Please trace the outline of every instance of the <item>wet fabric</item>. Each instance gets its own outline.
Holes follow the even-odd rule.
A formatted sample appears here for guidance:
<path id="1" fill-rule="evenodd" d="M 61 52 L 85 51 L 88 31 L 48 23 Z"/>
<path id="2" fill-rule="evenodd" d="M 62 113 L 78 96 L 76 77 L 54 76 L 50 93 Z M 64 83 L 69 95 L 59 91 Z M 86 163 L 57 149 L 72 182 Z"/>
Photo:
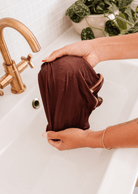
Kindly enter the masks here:
<path id="1" fill-rule="evenodd" d="M 90 127 L 88 119 L 93 110 L 102 103 L 102 98 L 98 97 L 98 92 L 102 86 L 103 82 L 103 77 L 101 74 L 97 74 L 88 62 L 81 57 L 75 56 L 67 56 L 67 55 L 50 62 L 46 62 L 42 64 L 41 69 L 38 75 L 38 81 L 41 95 L 48 123 L 46 127 L 46 131 L 58 131 L 63 130 L 69 128 L 79 128 L 84 130 Z"/>

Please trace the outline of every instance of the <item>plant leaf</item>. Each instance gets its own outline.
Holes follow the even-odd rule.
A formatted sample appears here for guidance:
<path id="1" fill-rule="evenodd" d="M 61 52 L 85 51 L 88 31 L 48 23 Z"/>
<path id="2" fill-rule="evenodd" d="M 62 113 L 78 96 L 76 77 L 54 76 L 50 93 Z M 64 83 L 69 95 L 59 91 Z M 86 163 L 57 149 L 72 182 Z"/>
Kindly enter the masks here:
<path id="1" fill-rule="evenodd" d="M 67 10 L 65 14 L 66 16 L 70 16 L 69 17 L 73 22 L 78 23 L 83 19 L 84 18 L 82 18 L 75 14 L 75 13 L 72 7 L 71 7 L 68 9 Z"/>
<path id="2" fill-rule="evenodd" d="M 127 23 L 124 21 L 123 21 L 118 18 L 116 18 L 117 23 L 120 28 L 123 29 L 127 29 Z M 119 13 L 119 16 L 124 19 L 126 19 L 124 14 L 123 13 Z"/>
<path id="3" fill-rule="evenodd" d="M 101 14 L 102 14 L 107 11 L 106 10 L 105 3 L 103 2 L 101 2 L 96 6 L 95 11 L 96 9 L 96 13 Z"/>
<path id="4" fill-rule="evenodd" d="M 81 33 L 81 40 L 88 40 L 96 38 L 95 37 L 93 32 L 91 28 L 89 27 L 85 28 L 84 28 Z"/>
<path id="5" fill-rule="evenodd" d="M 95 10 L 97 11 L 95 12 L 99 14 L 103 13 L 104 13 L 104 12 L 103 8 L 98 5 Z"/>
<path id="6" fill-rule="evenodd" d="M 137 5 L 135 12 L 138 13 L 138 7 Z"/>
<path id="7" fill-rule="evenodd" d="M 136 23 L 135 23 L 134 27 L 138 26 L 138 22 Z"/>
<path id="8" fill-rule="evenodd" d="M 138 32 L 138 26 L 136 24 L 135 26 L 130 28 L 128 31 L 129 34 L 136 33 Z"/>
<path id="9" fill-rule="evenodd" d="M 138 18 L 138 6 L 137 6 L 135 11 L 134 16 L 137 21 Z"/>
<path id="10" fill-rule="evenodd" d="M 70 17 L 70 19 L 76 23 L 79 23 L 85 16 L 90 15 L 90 11 L 88 7 L 80 0 L 77 1 L 68 8 L 65 14 L 65 15 Z"/>
<path id="11" fill-rule="evenodd" d="M 117 0 L 118 2 L 119 9 L 121 9 L 126 6 L 132 3 L 133 0 Z"/>
<path id="12" fill-rule="evenodd" d="M 119 28 L 113 20 L 108 20 L 105 24 L 105 30 L 109 35 L 110 36 L 115 36 L 119 34 L 120 34 L 120 29 Z"/>
<path id="13" fill-rule="evenodd" d="M 112 3 L 108 1 L 110 0 L 104 0 L 105 3 L 110 6 L 111 4 Z"/>
<path id="14" fill-rule="evenodd" d="M 132 23 L 134 23 L 136 20 L 134 14 L 136 13 L 132 10 L 134 9 L 130 9 L 132 8 L 128 6 L 127 9 L 124 10 L 124 13 L 126 17 L 127 15 L 126 19 Z"/>
<path id="15" fill-rule="evenodd" d="M 133 24 L 126 19 L 123 18 L 118 15 L 115 16 L 117 20 L 117 18 L 120 20 L 127 23 L 131 26 L 133 26 Z"/>
<path id="16" fill-rule="evenodd" d="M 108 8 L 109 12 L 112 13 L 113 13 L 118 10 L 118 8 L 114 3 L 110 3 L 109 7 Z"/>
<path id="17" fill-rule="evenodd" d="M 90 15 L 90 11 L 88 7 L 83 3 L 82 4 L 81 0 L 79 0 L 75 2 L 74 8 L 74 12 L 80 17 L 84 17 L 88 15 Z"/>
<path id="18" fill-rule="evenodd" d="M 86 2 L 83 2 L 84 4 L 88 6 L 92 5 L 93 1 L 94 0 L 81 0 Z"/>
<path id="19" fill-rule="evenodd" d="M 80 0 L 81 2 L 85 4 L 87 0 Z"/>

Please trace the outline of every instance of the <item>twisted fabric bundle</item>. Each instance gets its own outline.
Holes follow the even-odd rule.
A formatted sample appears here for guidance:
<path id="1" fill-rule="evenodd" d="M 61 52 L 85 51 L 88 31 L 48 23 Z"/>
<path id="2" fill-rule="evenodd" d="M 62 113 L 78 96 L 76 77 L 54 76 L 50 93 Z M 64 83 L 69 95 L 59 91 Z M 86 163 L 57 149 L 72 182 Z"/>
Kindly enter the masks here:
<path id="1" fill-rule="evenodd" d="M 96 74 L 96 73 L 88 62 L 81 57 L 75 56 L 66 56 L 59 58 L 52 62 L 46 62 L 42 64 L 41 69 L 38 75 L 38 79 L 40 91 L 45 111 L 48 123 L 47 128 L 46 126 L 46 131 L 58 131 L 63 130 L 67 128 L 79 128 L 84 130 L 90 127 L 88 120 L 91 113 L 94 109 L 102 103 L 102 98 L 98 97 L 98 92 L 102 86 L 103 82 L 103 78 L 101 74 Z M 92 89 L 92 91 L 89 90 Z"/>

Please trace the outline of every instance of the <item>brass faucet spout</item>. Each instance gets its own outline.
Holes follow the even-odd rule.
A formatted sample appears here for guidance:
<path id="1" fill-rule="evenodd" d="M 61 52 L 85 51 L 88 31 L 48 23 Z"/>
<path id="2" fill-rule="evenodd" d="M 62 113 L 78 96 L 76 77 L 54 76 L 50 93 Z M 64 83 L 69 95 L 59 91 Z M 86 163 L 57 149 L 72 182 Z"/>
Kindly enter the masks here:
<path id="1" fill-rule="evenodd" d="M 12 64 L 12 60 L 10 55 L 6 44 L 3 36 L 3 29 L 6 27 L 10 27 L 16 30 L 21 34 L 22 34 L 27 41 L 31 48 L 33 52 L 37 52 L 40 51 L 41 48 L 37 40 L 31 31 L 23 24 L 17 20 L 12 18 L 2 18 L 4 19 L 0 19 L 0 47 L 1 53 L 5 62 L 6 65 L 10 65 Z"/>
<path id="2" fill-rule="evenodd" d="M 0 50 L 4 60 L 3 67 L 4 65 L 5 75 L 0 78 L 0 88 L 3 89 L 9 84 L 11 85 L 11 91 L 12 93 L 17 94 L 21 93 L 25 91 L 26 87 L 21 78 L 20 73 L 24 71 L 28 65 L 32 68 L 34 67 L 34 66 L 31 59 L 32 59 L 32 55 L 30 54 L 26 57 L 28 58 L 22 57 L 21 58 L 21 62 L 16 65 L 15 61 L 11 59 L 11 57 L 4 39 L 3 35 L 3 31 L 5 27 L 10 27 L 16 30 L 21 34 L 23 35 L 23 36 L 27 41 L 31 48 L 33 52 L 38 52 L 41 48 L 37 40 L 31 31 L 23 24 L 19 21 L 15 19 L 11 18 L 2 18 L 4 19 L 0 19 Z M 4 94 L 0 89 L 0 96 L 2 96 Z"/>

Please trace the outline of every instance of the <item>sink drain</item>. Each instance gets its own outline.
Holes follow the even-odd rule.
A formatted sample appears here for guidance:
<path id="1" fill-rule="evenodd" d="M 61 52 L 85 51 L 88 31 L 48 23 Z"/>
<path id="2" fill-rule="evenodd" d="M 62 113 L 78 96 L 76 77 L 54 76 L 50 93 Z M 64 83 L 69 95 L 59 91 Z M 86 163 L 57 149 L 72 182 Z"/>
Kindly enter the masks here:
<path id="1" fill-rule="evenodd" d="M 37 98 L 35 98 L 34 100 L 33 98 L 32 105 L 34 109 L 38 109 L 40 106 L 40 100 Z"/>

